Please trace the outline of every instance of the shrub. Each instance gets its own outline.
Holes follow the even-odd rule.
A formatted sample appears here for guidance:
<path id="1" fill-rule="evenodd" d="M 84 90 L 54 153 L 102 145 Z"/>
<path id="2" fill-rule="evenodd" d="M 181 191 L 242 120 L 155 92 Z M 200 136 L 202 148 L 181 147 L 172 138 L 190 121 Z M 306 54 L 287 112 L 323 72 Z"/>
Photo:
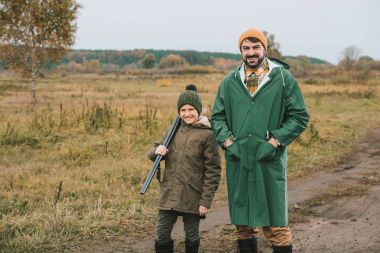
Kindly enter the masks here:
<path id="1" fill-rule="evenodd" d="M 161 59 L 158 67 L 161 69 L 170 68 L 174 68 L 183 66 L 187 66 L 189 65 L 185 58 L 175 54 L 169 54 L 169 55 Z"/>
<path id="2" fill-rule="evenodd" d="M 150 69 L 154 67 L 156 63 L 156 58 L 154 54 L 146 54 L 143 60 L 142 59 L 142 64 L 143 68 L 148 69 Z"/>

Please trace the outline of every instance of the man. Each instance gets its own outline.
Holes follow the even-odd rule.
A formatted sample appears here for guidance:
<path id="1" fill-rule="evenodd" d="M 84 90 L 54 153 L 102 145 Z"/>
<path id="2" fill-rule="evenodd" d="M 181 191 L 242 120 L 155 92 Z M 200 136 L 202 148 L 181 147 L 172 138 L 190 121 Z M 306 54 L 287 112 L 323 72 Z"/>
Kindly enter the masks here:
<path id="1" fill-rule="evenodd" d="M 212 128 L 217 141 L 225 151 L 229 208 L 231 223 L 236 225 L 237 244 L 240 252 L 257 252 L 257 227 L 263 227 L 264 236 L 271 242 L 274 253 L 292 252 L 292 235 L 288 225 L 287 182 L 287 146 L 304 131 L 308 122 L 308 115 L 303 96 L 291 73 L 287 70 L 285 65 L 265 57 L 268 44 L 265 35 L 260 31 L 252 28 L 243 33 L 239 39 L 239 47 L 243 63 L 238 69 L 228 74 L 221 83 L 218 89 L 212 113 Z"/>

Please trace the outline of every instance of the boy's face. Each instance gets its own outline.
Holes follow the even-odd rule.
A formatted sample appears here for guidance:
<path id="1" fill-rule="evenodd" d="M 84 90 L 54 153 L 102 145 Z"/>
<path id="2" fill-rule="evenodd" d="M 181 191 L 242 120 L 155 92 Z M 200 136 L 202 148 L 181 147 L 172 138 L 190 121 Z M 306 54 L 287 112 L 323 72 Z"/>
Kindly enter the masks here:
<path id="1" fill-rule="evenodd" d="M 198 121 L 199 114 L 195 107 L 192 106 L 188 104 L 186 104 L 180 108 L 179 115 L 182 120 L 187 124 L 192 125 Z"/>

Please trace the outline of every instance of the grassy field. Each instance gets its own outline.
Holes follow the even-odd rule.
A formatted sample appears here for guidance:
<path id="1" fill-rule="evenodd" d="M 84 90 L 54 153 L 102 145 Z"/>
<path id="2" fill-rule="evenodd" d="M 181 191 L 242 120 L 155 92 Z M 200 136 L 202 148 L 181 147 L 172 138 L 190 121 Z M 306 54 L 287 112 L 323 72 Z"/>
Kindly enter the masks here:
<path id="1" fill-rule="evenodd" d="M 76 249 L 109 240 L 116 240 L 128 237 L 140 238 L 152 233 L 157 210 L 158 184 L 155 180 L 145 196 L 140 196 L 139 191 L 151 165 L 146 155 L 153 142 L 159 139 L 176 114 L 176 102 L 179 94 L 189 82 L 197 84 L 204 106 L 210 108 L 218 85 L 223 76 L 219 74 L 204 75 L 172 76 L 133 79 L 123 76 L 88 75 L 44 78 L 39 81 L 37 94 L 39 102 L 34 107 L 30 102 L 29 86 L 25 81 L 9 76 L 0 76 L 0 252 L 61 252 Z M 317 85 L 301 85 L 311 116 L 309 127 L 289 148 L 289 179 L 322 169 L 326 165 L 340 162 L 360 138 L 364 137 L 368 129 L 380 126 L 380 79 L 365 84 Z M 226 197 L 224 176 L 215 201 L 224 201 Z"/>

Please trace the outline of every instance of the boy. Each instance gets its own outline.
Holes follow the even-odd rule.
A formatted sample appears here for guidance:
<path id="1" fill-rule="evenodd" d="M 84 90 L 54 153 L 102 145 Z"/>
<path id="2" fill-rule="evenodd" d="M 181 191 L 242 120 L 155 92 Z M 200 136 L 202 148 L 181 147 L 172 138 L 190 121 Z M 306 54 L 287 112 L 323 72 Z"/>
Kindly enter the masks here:
<path id="1" fill-rule="evenodd" d="M 200 218 L 206 215 L 210 207 L 215 193 L 219 185 L 221 168 L 218 147 L 213 135 L 209 121 L 206 116 L 199 116 L 202 110 L 202 106 L 200 98 L 197 93 L 195 85 L 187 85 L 186 90 L 180 96 L 177 103 L 177 110 L 181 119 L 181 123 L 177 132 L 169 147 L 156 144 L 149 153 L 149 158 L 153 161 L 156 155 L 162 155 L 165 160 L 165 169 L 161 183 L 161 188 L 159 200 L 159 211 L 156 231 L 157 233 L 157 238 L 155 242 L 155 248 L 157 253 L 168 253 L 173 252 L 173 241 L 171 237 L 171 233 L 178 216 L 183 216 L 185 235 L 185 252 L 188 253 L 198 252 L 200 242 L 199 227 Z"/>

